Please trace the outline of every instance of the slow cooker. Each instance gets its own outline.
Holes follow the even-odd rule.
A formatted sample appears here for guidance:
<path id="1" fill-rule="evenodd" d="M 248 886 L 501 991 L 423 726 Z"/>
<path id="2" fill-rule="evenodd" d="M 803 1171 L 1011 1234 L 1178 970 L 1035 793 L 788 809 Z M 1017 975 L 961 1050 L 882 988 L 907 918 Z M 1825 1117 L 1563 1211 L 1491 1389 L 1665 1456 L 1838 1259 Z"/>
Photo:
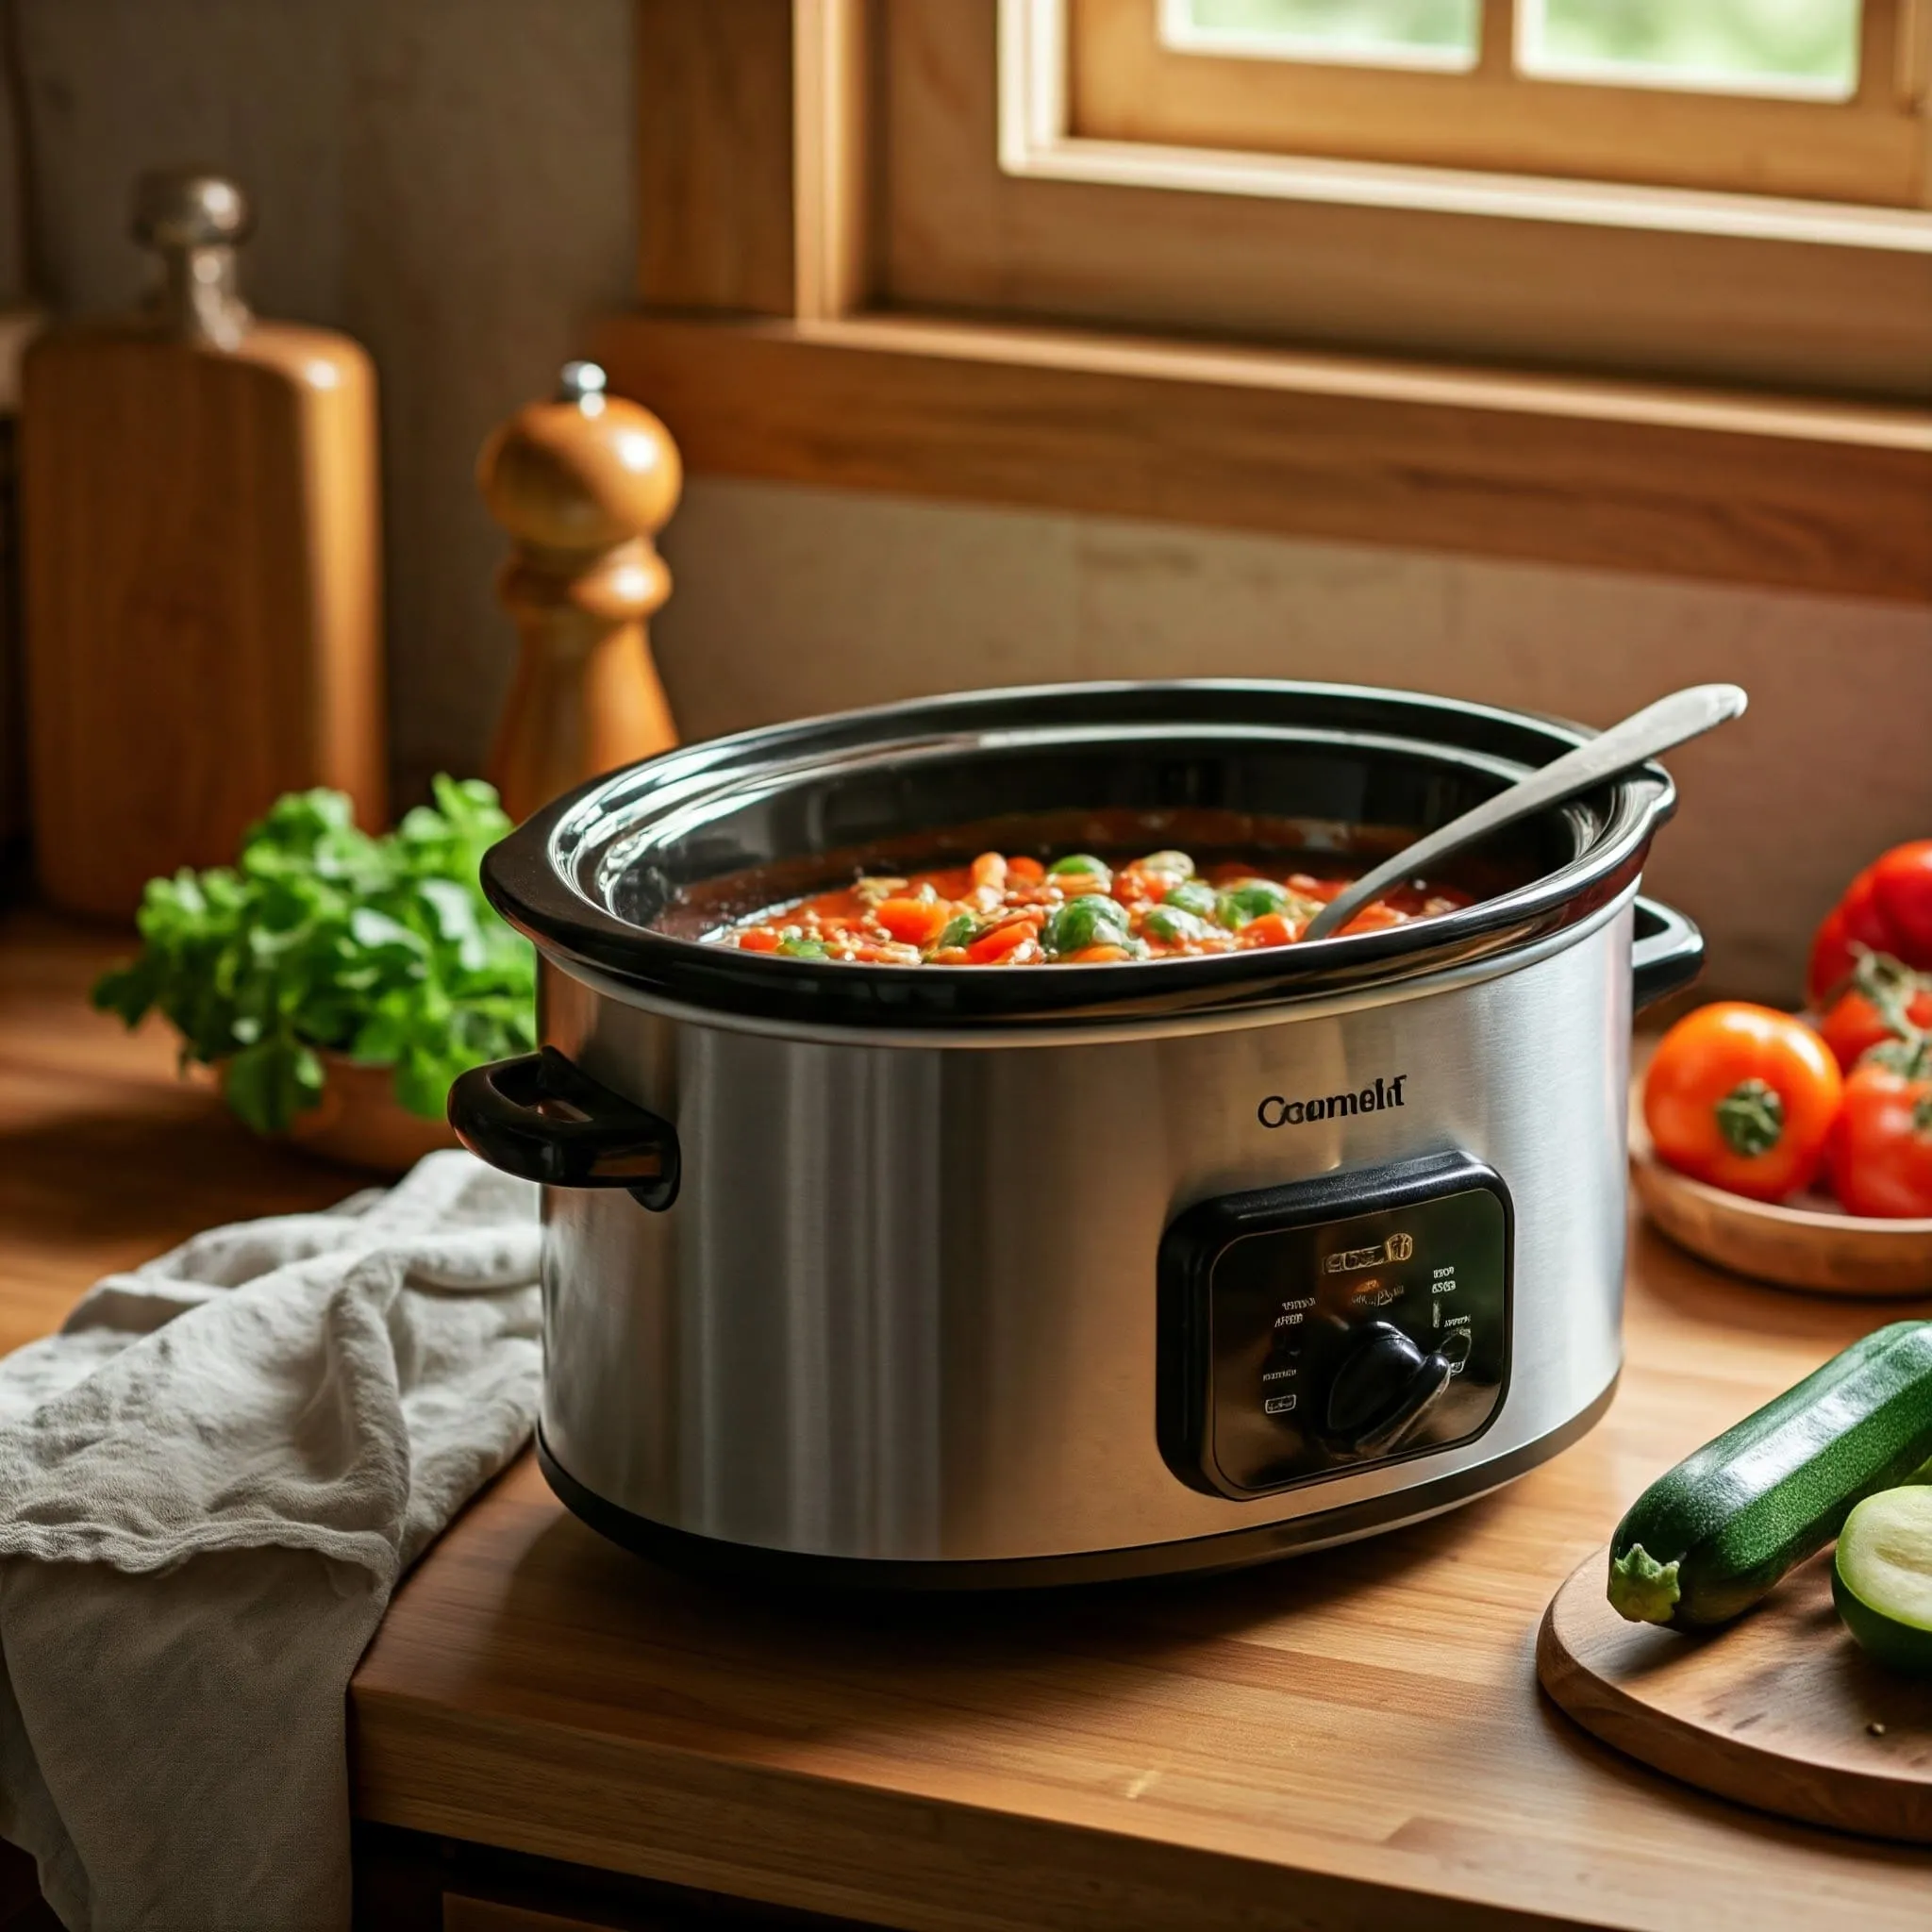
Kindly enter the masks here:
<path id="1" fill-rule="evenodd" d="M 1489 1492 L 1560 1451 L 1603 1414 L 1619 1375 L 1630 1013 L 1694 977 L 1703 941 L 1686 919 L 1637 896 L 1640 871 L 1674 792 L 1654 764 L 1501 836 L 1458 873 L 1474 904 L 1404 926 L 1221 957 L 1022 968 L 873 966 L 755 954 L 703 941 L 722 917 L 865 870 L 1048 844 L 1128 823 L 1153 842 L 1385 855 L 1589 736 L 1550 719 L 1420 694 L 1295 682 L 1082 684 L 948 696 L 758 730 L 683 749 L 585 785 L 533 816 L 486 858 L 487 893 L 542 955 L 541 1052 L 473 1071 L 452 1090 L 451 1121 L 482 1158 L 544 1183 L 542 1468 L 563 1502 L 601 1532 L 653 1556 L 833 1584 L 1025 1586 L 1244 1564 L 1386 1530 Z"/>

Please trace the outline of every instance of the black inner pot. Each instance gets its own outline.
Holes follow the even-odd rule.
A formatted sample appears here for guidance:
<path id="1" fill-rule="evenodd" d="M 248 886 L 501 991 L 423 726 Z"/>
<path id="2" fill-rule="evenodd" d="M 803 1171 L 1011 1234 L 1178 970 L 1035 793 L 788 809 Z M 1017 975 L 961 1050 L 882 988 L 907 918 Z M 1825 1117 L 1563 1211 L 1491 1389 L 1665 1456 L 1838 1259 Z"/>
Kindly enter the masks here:
<path id="1" fill-rule="evenodd" d="M 1250 953 L 1091 966 L 885 967 L 794 959 L 699 943 L 698 935 L 739 914 L 869 873 L 957 863 L 989 848 L 1048 857 L 1077 848 L 1119 857 L 1174 844 L 1204 860 L 1241 856 L 1305 860 L 1316 871 L 1358 871 L 1579 741 L 1574 727 L 1443 700 L 1311 685 L 1219 683 L 1062 687 L 944 698 L 773 728 L 688 748 L 585 786 L 540 812 L 489 855 L 483 878 L 493 904 L 559 959 L 676 1003 L 780 1020 L 842 1025 L 1059 1023 L 1228 1010 L 1429 972 L 1540 937 L 1585 916 L 1630 883 L 1673 798 L 1668 779 L 1655 767 L 1500 835 L 1433 875 L 1479 898 L 1472 908 L 1402 927 Z"/>
<path id="2" fill-rule="evenodd" d="M 910 756 L 888 767 L 827 773 L 724 810 L 650 860 L 630 862 L 610 883 L 609 908 L 631 924 L 687 939 L 774 902 L 844 883 L 861 873 L 897 873 L 965 862 L 988 849 L 1048 858 L 1077 850 L 1120 859 L 1164 847 L 1181 847 L 1202 863 L 1226 858 L 1306 859 L 1316 872 L 1357 874 L 1494 791 L 1493 776 L 1411 752 L 1237 743 L 1180 737 L 1152 744 L 1005 747 L 964 760 L 944 753 Z M 1576 828 L 1555 815 L 1516 828 L 1444 868 L 1440 877 L 1483 898 L 1520 885 L 1574 857 Z"/>

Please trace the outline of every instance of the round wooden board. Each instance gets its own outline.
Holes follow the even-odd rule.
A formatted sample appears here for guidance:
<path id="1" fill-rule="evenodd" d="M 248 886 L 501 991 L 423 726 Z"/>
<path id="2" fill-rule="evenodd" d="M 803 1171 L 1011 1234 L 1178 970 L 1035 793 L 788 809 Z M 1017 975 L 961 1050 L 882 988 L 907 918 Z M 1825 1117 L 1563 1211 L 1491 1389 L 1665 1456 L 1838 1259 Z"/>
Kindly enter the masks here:
<path id="1" fill-rule="evenodd" d="M 1761 1607 L 1724 1631 L 1693 1636 L 1625 1622 L 1605 1601 L 1607 1550 L 1598 1550 L 1575 1570 L 1550 1602 L 1538 1636 L 1537 1665 L 1543 1690 L 1570 1717 L 1607 1744 L 1662 1772 L 1726 1798 L 1804 1822 L 1891 1840 L 1932 1844 L 1932 1682 L 1896 1675 L 1870 1660 L 1841 1627 L 1831 1601 L 1829 1551 L 1800 1566 Z"/>
<path id="2" fill-rule="evenodd" d="M 1733 1195 L 1673 1170 L 1657 1158 L 1641 1118 L 1633 1108 L 1629 1163 L 1635 1190 L 1648 1216 L 1664 1234 L 1700 1257 L 1736 1274 L 1813 1292 L 1871 1297 L 1905 1297 L 1932 1293 L 1932 1220 L 1889 1221 L 1848 1215 L 1822 1198 L 1791 1204 L 1766 1204 Z"/>

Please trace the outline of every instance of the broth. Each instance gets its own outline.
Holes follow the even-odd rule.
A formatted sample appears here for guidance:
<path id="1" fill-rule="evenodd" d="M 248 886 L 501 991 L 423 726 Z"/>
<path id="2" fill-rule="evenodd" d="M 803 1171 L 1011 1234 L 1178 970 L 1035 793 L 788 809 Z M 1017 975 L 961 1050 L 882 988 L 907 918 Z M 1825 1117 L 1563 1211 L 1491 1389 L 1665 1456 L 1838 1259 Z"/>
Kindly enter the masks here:
<path id="1" fill-rule="evenodd" d="M 761 907 L 702 934 L 706 942 L 782 957 L 875 964 L 985 966 L 1113 963 L 1204 956 L 1293 944 L 1318 910 L 1364 869 L 1340 864 L 1313 872 L 1309 856 L 1218 859 L 1199 866 L 1186 852 L 1169 848 L 1114 863 L 1093 853 L 1073 852 L 1051 860 L 989 851 L 964 864 L 899 874 L 861 874 L 848 885 Z M 1377 930 L 1452 911 L 1473 903 L 1469 893 L 1417 879 L 1389 891 L 1349 920 L 1343 933 Z"/>

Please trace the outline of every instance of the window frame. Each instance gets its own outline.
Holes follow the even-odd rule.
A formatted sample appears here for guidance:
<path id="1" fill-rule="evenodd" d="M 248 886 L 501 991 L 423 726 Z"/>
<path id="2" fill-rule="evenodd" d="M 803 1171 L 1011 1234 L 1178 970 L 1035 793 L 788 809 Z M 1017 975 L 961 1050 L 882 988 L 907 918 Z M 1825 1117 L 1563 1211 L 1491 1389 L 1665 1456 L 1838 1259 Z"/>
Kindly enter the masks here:
<path id="1" fill-rule="evenodd" d="M 882 170 L 873 294 L 884 306 L 1104 326 L 1520 369 L 1914 403 L 1932 399 L 1932 217 L 1909 210 L 1832 208 L 1749 197 L 1096 141 L 1067 132 L 1057 0 L 891 0 L 877 9 L 873 54 Z"/>
<path id="2" fill-rule="evenodd" d="M 1932 385 L 1898 384 L 1895 352 L 1849 372 L 1841 398 L 1740 388 L 1724 365 L 1695 381 L 1592 368 L 1589 358 L 1459 354 L 1361 334 L 1341 352 L 1292 315 L 1277 341 L 1216 311 L 1214 291 L 1189 285 L 1237 256 L 1249 222 L 1321 225 L 1339 210 L 1272 197 L 1062 182 L 1004 168 L 991 0 L 637 0 L 641 307 L 599 322 L 591 341 L 619 387 L 662 413 L 695 472 L 1127 516 L 1932 603 Z M 1931 293 L 1932 256 L 1896 250 L 1720 237 L 1349 205 L 1340 217 L 1391 222 L 1419 247 L 1433 225 L 1457 242 L 1434 257 L 1478 282 L 1498 273 L 1493 258 L 1470 261 L 1460 238 L 1505 235 L 1537 252 L 1558 236 L 1603 247 L 1679 243 L 1724 250 L 1727 272 L 1800 246 L 1814 283 L 1818 258 L 1891 272 L 1863 285 L 1890 303 Z M 1167 234 L 1206 227 L 1194 263 L 1174 257 Z M 1807 343 L 1802 333 L 1757 358 L 1757 375 Z M 1139 258 L 1157 301 L 1120 269 Z M 1857 282 L 1839 277 L 1820 313 Z"/>
<path id="3" fill-rule="evenodd" d="M 1755 222 L 1763 233 L 1874 207 L 1924 210 L 1932 179 L 1920 48 L 1927 0 L 1862 0 L 1860 77 L 1845 101 L 1534 75 L 1518 66 L 1523 0 L 1484 0 L 1481 55 L 1466 69 L 1241 56 L 1172 47 L 1161 36 L 1162 0 L 1017 0 L 1002 28 L 1012 38 L 1003 57 L 1029 69 L 1030 123 L 1058 138 L 1430 170 L 1440 204 L 1469 173 L 1506 177 L 1527 208 L 1563 201 L 1548 192 L 1552 180 L 1661 188 L 1665 197 L 1631 204 L 1613 194 L 1600 200 L 1608 216 L 1640 225 L 1659 220 Z M 1765 208 L 1766 201 L 1825 203 L 1827 208 Z M 1702 206 L 1712 193 L 1745 204 L 1730 209 Z"/>
<path id="4" fill-rule="evenodd" d="M 1923 110 L 1932 6 L 1914 0 L 1897 33 L 1896 81 L 1915 97 L 1911 117 L 1921 129 L 1921 175 L 1916 203 L 1900 205 L 1529 174 L 1472 164 L 1441 166 L 1162 139 L 1158 130 L 1129 136 L 1089 109 L 1083 119 L 1067 54 L 1071 14 L 1081 6 L 1153 6 L 1155 0 L 999 0 L 1001 48 L 1000 162 L 1014 176 L 1461 215 L 1834 247 L 1932 254 L 1932 126 Z M 1468 80 L 1469 75 L 1345 70 L 1348 81 L 1393 87 Z M 1751 110 L 1831 109 L 1813 103 L 1726 97 L 1726 104 Z M 1639 91 L 1548 82 L 1582 98 L 1612 94 L 1623 104 Z M 1207 56 L 1174 56 L 1174 59 L 1215 65 Z M 1336 69 L 1324 69 L 1315 79 L 1339 78 Z"/>

